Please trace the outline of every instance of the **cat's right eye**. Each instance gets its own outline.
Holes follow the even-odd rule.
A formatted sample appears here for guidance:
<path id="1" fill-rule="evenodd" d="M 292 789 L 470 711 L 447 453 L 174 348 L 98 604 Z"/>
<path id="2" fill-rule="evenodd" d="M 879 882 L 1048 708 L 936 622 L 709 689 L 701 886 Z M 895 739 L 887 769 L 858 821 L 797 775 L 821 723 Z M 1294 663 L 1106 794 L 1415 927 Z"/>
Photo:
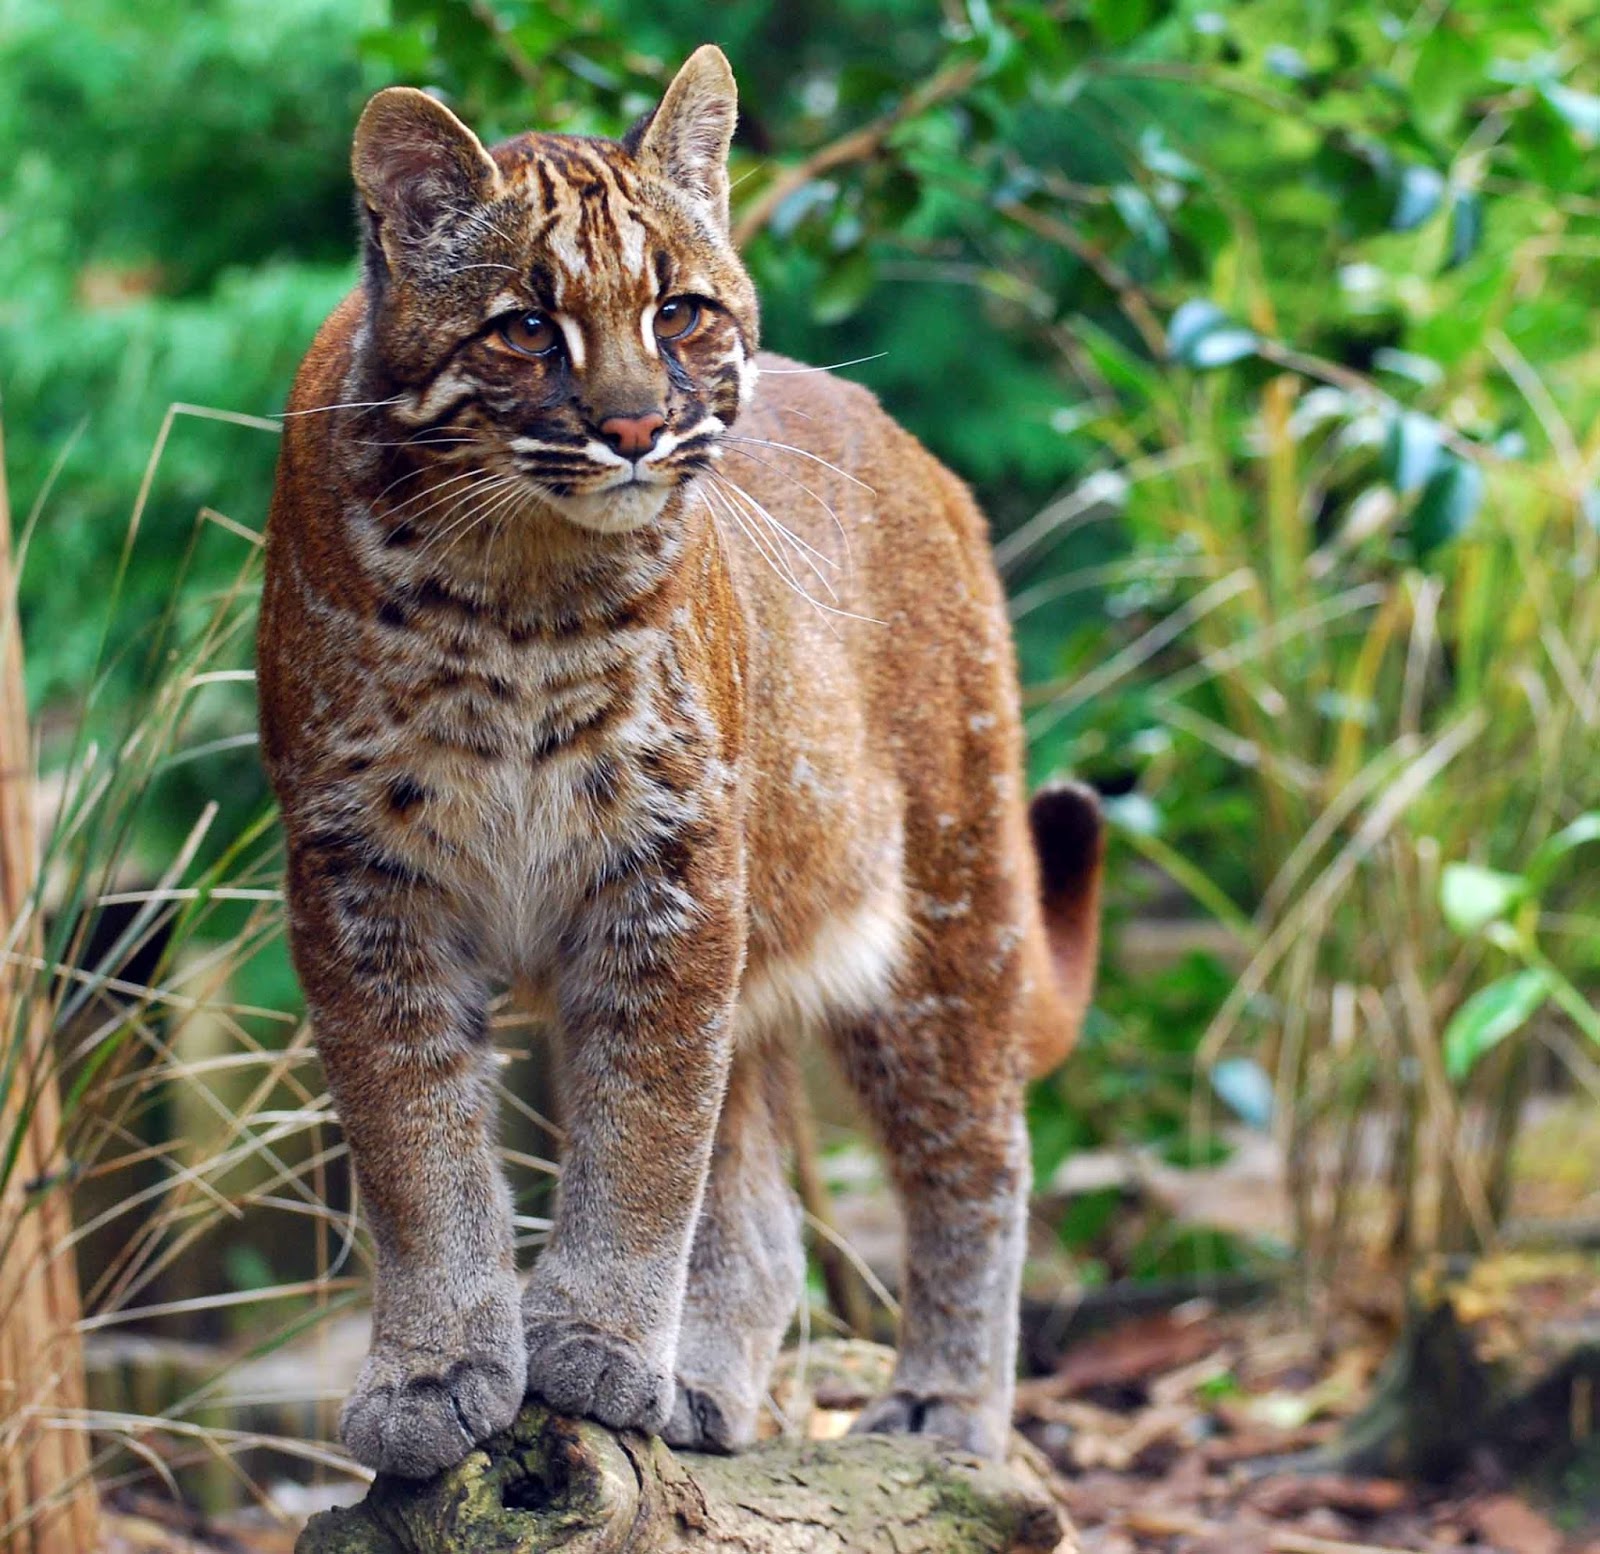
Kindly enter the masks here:
<path id="1" fill-rule="evenodd" d="M 561 339 L 560 329 L 544 315 L 535 312 L 513 315 L 500 324 L 497 331 L 499 339 L 513 351 L 523 355 L 539 357 L 548 355 L 559 346 Z"/>

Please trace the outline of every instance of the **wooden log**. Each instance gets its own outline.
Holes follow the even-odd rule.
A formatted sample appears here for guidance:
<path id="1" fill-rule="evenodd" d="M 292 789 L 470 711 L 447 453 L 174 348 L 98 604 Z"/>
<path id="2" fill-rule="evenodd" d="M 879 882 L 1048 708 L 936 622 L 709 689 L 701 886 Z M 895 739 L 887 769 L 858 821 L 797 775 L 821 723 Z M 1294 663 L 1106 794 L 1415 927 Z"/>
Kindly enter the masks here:
<path id="1" fill-rule="evenodd" d="M 1062 1554 L 1073 1554 L 1061 1514 L 1045 1483 L 1022 1456 L 1005 1465 L 990 1464 L 906 1437 L 862 1436 L 819 1442 L 774 1441 L 735 1458 L 674 1453 L 658 1440 L 564 1418 L 530 1402 L 511 1428 L 442 1476 L 421 1482 L 379 1477 L 360 1506 L 314 1516 L 296 1544 L 296 1554 L 529 1554 L 559 1549 L 565 1554 Z"/>

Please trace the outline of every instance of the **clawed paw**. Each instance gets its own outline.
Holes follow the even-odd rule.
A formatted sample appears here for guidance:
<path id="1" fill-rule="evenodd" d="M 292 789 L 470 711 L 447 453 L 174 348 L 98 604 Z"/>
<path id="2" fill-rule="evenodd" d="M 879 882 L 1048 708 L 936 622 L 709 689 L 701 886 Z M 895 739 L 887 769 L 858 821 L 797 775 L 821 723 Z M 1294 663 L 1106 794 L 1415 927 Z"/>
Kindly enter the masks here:
<path id="1" fill-rule="evenodd" d="M 755 1436 L 755 1408 L 739 1407 L 706 1389 L 689 1385 L 680 1379 L 676 1385 L 672 1413 L 663 1432 L 664 1439 L 674 1448 L 723 1454 L 736 1452 L 753 1443 Z"/>
<path id="2" fill-rule="evenodd" d="M 937 1395 L 924 1396 L 897 1389 L 872 1402 L 853 1423 L 851 1433 L 922 1434 L 976 1455 L 997 1460 L 1004 1454 L 1008 1435 L 1006 1422 L 993 1410 L 971 1400 Z"/>
<path id="3" fill-rule="evenodd" d="M 614 1429 L 636 1429 L 659 1435 L 669 1419 L 673 1398 L 673 1381 L 669 1368 L 629 1341 L 574 1319 L 537 1316 L 527 1318 L 528 1390 L 559 1412 L 592 1418 Z"/>
<path id="4" fill-rule="evenodd" d="M 428 1477 L 459 1462 L 482 1441 L 512 1423 L 523 1397 L 523 1378 L 519 1355 L 505 1357 L 470 1355 L 451 1361 L 442 1356 L 378 1347 L 368 1357 L 341 1415 L 340 1428 L 345 1445 L 358 1460 L 378 1471 L 413 1478 Z"/>

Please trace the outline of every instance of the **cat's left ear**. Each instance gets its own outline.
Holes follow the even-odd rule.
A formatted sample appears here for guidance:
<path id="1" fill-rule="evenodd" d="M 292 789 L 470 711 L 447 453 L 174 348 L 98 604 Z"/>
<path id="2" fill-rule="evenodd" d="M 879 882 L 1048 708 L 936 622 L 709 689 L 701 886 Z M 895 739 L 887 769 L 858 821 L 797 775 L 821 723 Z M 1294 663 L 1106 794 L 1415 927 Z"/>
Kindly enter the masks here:
<path id="1" fill-rule="evenodd" d="M 728 224 L 728 189 L 727 160 L 737 115 L 737 90 L 731 67 L 720 49 L 708 43 L 695 51 L 680 69 L 654 113 L 628 136 L 627 143 L 635 157 L 713 208 L 724 231 Z"/>
<path id="2" fill-rule="evenodd" d="M 404 259 L 406 248 L 426 241 L 442 222 L 462 215 L 499 195 L 501 184 L 498 168 L 476 136 L 446 106 L 419 90 L 393 86 L 376 94 L 369 102 L 356 129 L 352 151 L 352 172 L 364 207 L 376 228 L 376 235 L 391 263 Z"/>

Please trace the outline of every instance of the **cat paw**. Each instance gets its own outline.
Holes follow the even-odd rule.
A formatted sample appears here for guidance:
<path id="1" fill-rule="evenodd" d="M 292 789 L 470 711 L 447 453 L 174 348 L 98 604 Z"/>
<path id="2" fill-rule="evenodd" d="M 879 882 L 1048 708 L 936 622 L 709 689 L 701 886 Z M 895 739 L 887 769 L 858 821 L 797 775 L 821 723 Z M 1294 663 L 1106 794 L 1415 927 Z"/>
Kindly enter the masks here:
<path id="1" fill-rule="evenodd" d="M 505 1356 L 473 1354 L 453 1359 L 435 1352 L 423 1353 L 379 1346 L 368 1356 L 340 1418 L 340 1432 L 345 1445 L 359 1461 L 380 1472 L 411 1478 L 426 1478 L 458 1463 L 482 1441 L 511 1424 L 522 1402 L 524 1375 L 520 1353 Z"/>
<path id="2" fill-rule="evenodd" d="M 614 1429 L 636 1429 L 659 1435 L 671 1415 L 674 1383 L 669 1367 L 652 1359 L 642 1348 L 623 1338 L 574 1319 L 552 1316 L 529 1316 L 525 1326 L 528 1354 L 528 1390 L 559 1412 L 592 1418 Z"/>
<path id="3" fill-rule="evenodd" d="M 929 1436 L 960 1450 L 991 1459 L 1003 1458 L 1008 1438 L 1007 1422 L 994 1409 L 967 1399 L 936 1395 L 924 1396 L 897 1389 L 872 1402 L 852 1424 L 851 1433 L 913 1434 Z"/>
<path id="4" fill-rule="evenodd" d="M 752 1406 L 742 1406 L 721 1398 L 709 1389 L 689 1385 L 680 1378 L 676 1384 L 672 1413 L 662 1433 L 668 1444 L 680 1449 L 729 1455 L 750 1446 L 755 1440 L 756 1409 Z"/>

